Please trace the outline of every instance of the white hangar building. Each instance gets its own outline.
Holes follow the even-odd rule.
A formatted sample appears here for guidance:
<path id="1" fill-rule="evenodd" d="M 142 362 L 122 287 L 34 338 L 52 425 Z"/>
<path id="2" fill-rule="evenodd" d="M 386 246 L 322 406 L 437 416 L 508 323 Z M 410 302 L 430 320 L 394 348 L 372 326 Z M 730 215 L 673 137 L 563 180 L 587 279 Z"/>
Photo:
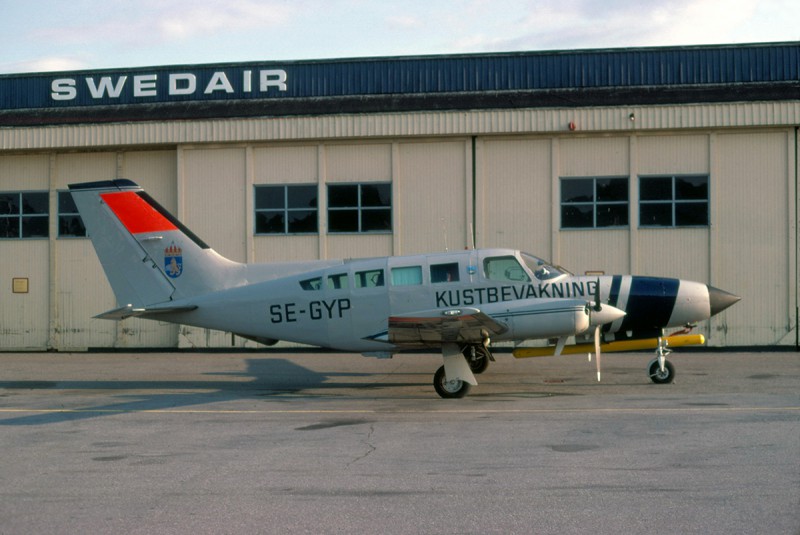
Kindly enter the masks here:
<path id="1" fill-rule="evenodd" d="M 136 181 L 221 254 L 239 261 L 257 262 L 409 254 L 475 246 L 519 248 L 576 271 L 671 276 L 704 282 L 742 296 L 743 301 L 698 328 L 712 346 L 798 346 L 798 127 L 800 123 L 800 42 L 763 44 L 217 64 L 10 75 L 0 76 L 0 350 L 76 350 L 90 348 L 197 348 L 254 345 L 229 334 L 136 319 L 115 322 L 91 318 L 117 305 L 66 189 L 69 183 L 126 178 Z"/>

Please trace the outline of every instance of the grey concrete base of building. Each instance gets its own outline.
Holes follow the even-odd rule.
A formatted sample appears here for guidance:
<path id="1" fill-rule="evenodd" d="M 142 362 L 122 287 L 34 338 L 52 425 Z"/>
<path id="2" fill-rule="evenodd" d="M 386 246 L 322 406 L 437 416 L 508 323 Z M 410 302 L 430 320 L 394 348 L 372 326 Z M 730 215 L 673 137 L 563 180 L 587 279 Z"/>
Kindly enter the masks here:
<path id="1" fill-rule="evenodd" d="M 443 400 L 436 395 L 430 380 L 440 355 L 406 355 L 383 361 L 348 354 L 292 353 L 0 353 L 1 533 L 611 533 L 796 533 L 800 527 L 800 397 L 800 361 L 795 352 L 680 352 L 670 356 L 677 370 L 674 384 L 656 386 L 644 374 L 650 354 L 606 354 L 602 384 L 595 381 L 594 366 L 581 355 L 518 361 L 502 353 L 467 399 Z"/>

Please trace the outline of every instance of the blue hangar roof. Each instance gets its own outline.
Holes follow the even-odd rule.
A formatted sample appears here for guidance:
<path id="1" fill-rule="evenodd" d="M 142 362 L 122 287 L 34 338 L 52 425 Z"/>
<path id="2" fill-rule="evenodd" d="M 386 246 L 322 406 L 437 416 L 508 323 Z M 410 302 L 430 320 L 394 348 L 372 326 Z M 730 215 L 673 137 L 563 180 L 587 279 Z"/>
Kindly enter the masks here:
<path id="1" fill-rule="evenodd" d="M 560 107 L 766 100 L 795 100 L 800 98 L 800 42 L 756 44 L 423 56 L 171 66 L 12 75 L 0 75 L 0 126 L 9 126 L 224 117 L 273 116 L 470 109 Z"/>

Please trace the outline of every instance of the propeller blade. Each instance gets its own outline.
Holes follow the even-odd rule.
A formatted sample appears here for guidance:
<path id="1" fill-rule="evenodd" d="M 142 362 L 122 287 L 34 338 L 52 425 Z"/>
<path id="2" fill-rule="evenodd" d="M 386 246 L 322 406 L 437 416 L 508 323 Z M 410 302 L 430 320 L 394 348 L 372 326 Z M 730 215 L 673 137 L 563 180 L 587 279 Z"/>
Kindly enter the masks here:
<path id="1" fill-rule="evenodd" d="M 600 326 L 596 326 L 594 333 L 594 340 L 596 360 L 597 374 L 597 379 L 599 383 L 601 379 L 601 351 L 600 344 L 601 346 L 600 331 Z"/>
<path id="2" fill-rule="evenodd" d="M 602 307 L 600 299 L 600 281 L 598 277 L 595 287 L 594 304 L 593 309 L 598 312 L 602 310 Z"/>

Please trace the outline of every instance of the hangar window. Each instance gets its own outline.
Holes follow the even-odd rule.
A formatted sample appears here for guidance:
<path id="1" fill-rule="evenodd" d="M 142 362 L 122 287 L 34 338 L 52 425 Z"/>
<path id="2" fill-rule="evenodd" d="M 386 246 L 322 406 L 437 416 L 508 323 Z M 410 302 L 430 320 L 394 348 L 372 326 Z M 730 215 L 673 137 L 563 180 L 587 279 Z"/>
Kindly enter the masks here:
<path id="1" fill-rule="evenodd" d="M 316 233 L 318 229 L 317 186 L 313 185 L 256 185 L 255 190 L 255 233 L 271 235 L 278 234 L 293 234 Z"/>
<path id="2" fill-rule="evenodd" d="M 692 176 L 640 177 L 640 227 L 676 227 L 709 226 L 709 199 L 708 176 L 702 175 Z"/>
<path id="3" fill-rule="evenodd" d="M 561 228 L 593 228 L 626 227 L 629 223 L 628 177 L 588 177 L 586 178 L 561 178 Z"/>
<path id="4" fill-rule="evenodd" d="M 0 192 L 0 239 L 41 238 L 47 238 L 49 234 L 49 193 L 45 190 L 35 192 Z"/>
<path id="5" fill-rule="evenodd" d="M 86 230 L 80 215 L 69 191 L 58 191 L 58 237 L 86 237 Z"/>
<path id="6" fill-rule="evenodd" d="M 392 220 L 391 183 L 364 183 L 362 184 L 334 185 L 328 185 L 328 224 L 330 233 L 353 233 L 390 232 L 392 228 Z"/>

